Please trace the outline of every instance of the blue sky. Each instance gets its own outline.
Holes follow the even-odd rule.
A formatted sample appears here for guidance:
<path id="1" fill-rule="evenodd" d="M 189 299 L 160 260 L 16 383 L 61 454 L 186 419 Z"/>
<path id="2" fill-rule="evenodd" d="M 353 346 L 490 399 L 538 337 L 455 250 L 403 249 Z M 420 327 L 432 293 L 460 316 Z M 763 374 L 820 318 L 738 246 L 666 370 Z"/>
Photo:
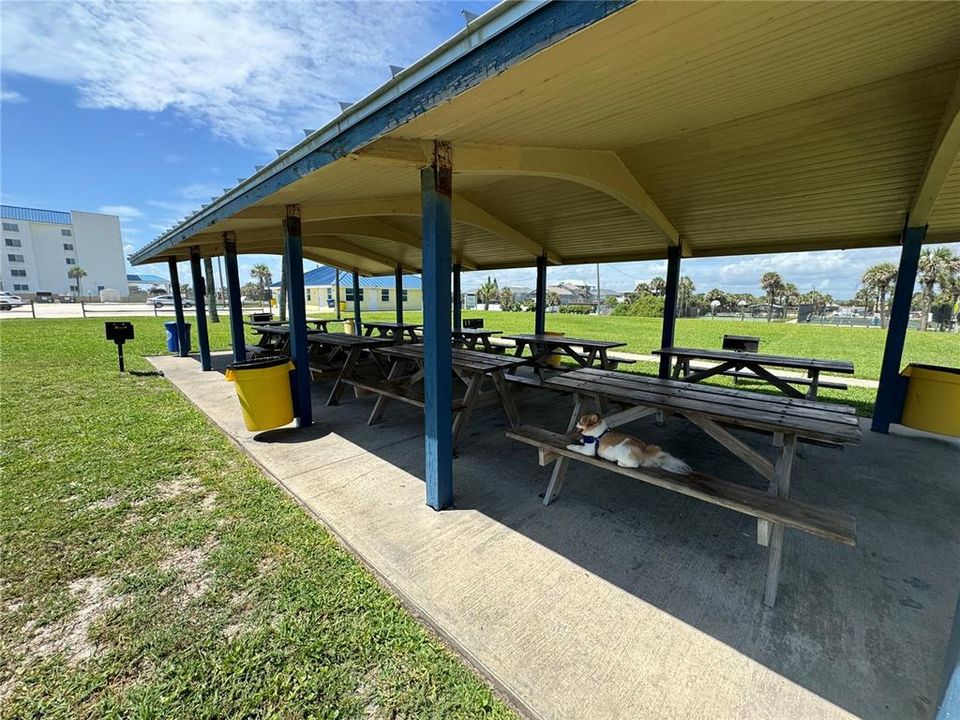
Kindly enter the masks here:
<path id="1" fill-rule="evenodd" d="M 389 77 L 388 64 L 408 65 L 463 27 L 463 8 L 480 14 L 493 2 L 351 2 L 88 3 L 7 1 L 2 3 L 2 109 L 0 113 L 0 192 L 4 204 L 55 209 L 111 212 L 120 215 L 126 251 L 139 248 L 181 217 L 251 173 L 254 165 L 262 164 L 302 138 L 302 128 L 317 128 L 339 113 L 337 100 L 351 101 L 365 95 Z M 775 269 L 803 290 L 818 288 L 839 297 L 851 296 L 864 269 L 875 262 L 897 260 L 896 248 L 688 260 L 683 269 L 702 291 L 717 286 L 735 292 L 757 292 L 761 273 Z M 663 262 L 601 265 L 601 286 L 623 290 L 663 272 Z M 551 268 L 549 282 L 578 278 L 595 284 L 596 266 Z M 495 272 L 502 285 L 534 285 L 532 269 Z M 278 257 L 243 257 L 240 272 L 246 276 L 254 262 L 265 261 L 277 272 Z M 478 286 L 486 273 L 465 273 L 464 288 Z M 164 266 L 142 266 L 139 271 L 167 274 Z"/>

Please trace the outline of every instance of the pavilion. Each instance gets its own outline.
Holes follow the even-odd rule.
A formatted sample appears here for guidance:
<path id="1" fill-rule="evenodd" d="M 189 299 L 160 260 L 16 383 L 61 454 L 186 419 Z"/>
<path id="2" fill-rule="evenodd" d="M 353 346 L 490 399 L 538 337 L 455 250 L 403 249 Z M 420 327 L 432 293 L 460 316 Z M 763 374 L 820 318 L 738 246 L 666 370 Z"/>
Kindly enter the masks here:
<path id="1" fill-rule="evenodd" d="M 201 282 L 201 258 L 224 255 L 231 301 L 231 326 L 235 359 L 245 358 L 237 253 L 283 253 L 287 263 L 298 424 L 311 425 L 302 260 L 307 258 L 366 276 L 422 272 L 424 291 L 427 503 L 438 510 L 451 504 L 454 493 L 451 445 L 451 312 L 451 274 L 457 297 L 460 271 L 535 266 L 537 271 L 536 331 L 545 329 L 546 267 L 551 265 L 668 259 L 663 345 L 672 345 L 681 259 L 725 255 L 897 246 L 901 256 L 872 429 L 883 433 L 899 419 L 903 388 L 898 376 L 921 245 L 960 240 L 960 3 L 723 3 L 531 2 L 499 4 L 428 55 L 343 111 L 339 116 L 173 227 L 131 257 L 133 264 L 168 261 L 174 289 L 178 261 L 190 260 L 195 286 Z M 197 322 L 203 369 L 211 368 L 202 297 L 197 295 Z"/>

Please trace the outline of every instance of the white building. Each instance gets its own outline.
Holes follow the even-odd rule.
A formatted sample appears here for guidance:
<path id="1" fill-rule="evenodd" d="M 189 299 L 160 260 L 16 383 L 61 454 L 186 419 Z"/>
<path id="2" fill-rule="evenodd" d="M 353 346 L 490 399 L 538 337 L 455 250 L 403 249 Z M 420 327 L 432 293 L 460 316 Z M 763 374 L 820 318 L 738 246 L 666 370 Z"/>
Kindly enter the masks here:
<path id="1" fill-rule="evenodd" d="M 2 220 L 2 240 L 0 260 L 0 283 L 2 289 L 26 297 L 33 297 L 39 292 L 57 295 L 82 293 L 84 297 L 98 296 L 102 289 L 116 290 L 120 297 L 127 297 L 128 289 L 119 218 L 113 215 L 74 211 L 63 212 L 2 205 L 0 209 Z M 77 265 L 87 273 L 79 282 L 68 277 L 68 271 Z"/>

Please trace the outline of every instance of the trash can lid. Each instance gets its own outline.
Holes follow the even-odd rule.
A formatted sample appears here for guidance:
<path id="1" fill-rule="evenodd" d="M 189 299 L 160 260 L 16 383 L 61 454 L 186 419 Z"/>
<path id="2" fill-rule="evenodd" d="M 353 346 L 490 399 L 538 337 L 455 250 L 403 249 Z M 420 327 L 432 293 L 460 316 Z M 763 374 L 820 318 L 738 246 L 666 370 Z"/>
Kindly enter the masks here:
<path id="1" fill-rule="evenodd" d="M 241 361 L 232 363 L 227 366 L 227 369 L 234 370 L 241 370 L 264 369 L 286 364 L 290 361 L 289 357 L 281 355 L 264 358 Z"/>

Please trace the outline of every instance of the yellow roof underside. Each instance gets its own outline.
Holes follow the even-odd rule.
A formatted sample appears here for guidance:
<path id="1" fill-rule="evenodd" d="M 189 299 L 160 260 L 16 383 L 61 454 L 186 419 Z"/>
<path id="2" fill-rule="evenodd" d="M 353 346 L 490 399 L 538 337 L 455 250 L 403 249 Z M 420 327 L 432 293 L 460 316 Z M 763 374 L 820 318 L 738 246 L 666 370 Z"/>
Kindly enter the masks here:
<path id="1" fill-rule="evenodd" d="M 420 270 L 417 155 L 392 161 L 383 149 L 392 139 L 452 141 L 454 150 L 454 255 L 466 268 L 487 269 L 534 264 L 538 246 L 549 252 L 553 262 L 576 263 L 664 258 L 668 240 L 649 219 L 603 190 L 546 173 L 457 166 L 475 145 L 613 152 L 681 238 L 687 255 L 697 256 L 873 246 L 896 243 L 923 179 L 960 78 L 960 3 L 639 3 L 628 7 L 397 128 L 354 157 L 344 158 L 285 187 L 254 206 L 184 242 L 177 252 L 184 258 L 187 244 L 200 244 L 209 253 L 221 253 L 221 231 L 236 230 L 240 252 L 280 252 L 283 205 L 301 203 L 306 257 L 371 274 L 391 273 L 393 264 Z M 928 220 L 930 241 L 960 241 L 960 165 L 954 155 Z"/>

